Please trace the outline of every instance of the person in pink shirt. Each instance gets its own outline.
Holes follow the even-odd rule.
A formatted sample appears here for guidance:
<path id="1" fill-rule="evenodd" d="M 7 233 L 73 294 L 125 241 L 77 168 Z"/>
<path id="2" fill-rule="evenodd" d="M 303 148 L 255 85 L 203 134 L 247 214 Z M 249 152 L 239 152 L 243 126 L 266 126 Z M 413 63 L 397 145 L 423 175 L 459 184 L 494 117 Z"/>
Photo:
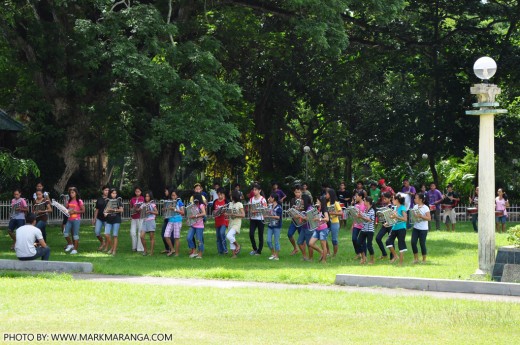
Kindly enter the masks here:
<path id="1" fill-rule="evenodd" d="M 495 200 L 496 208 L 496 232 L 505 232 L 506 228 L 505 224 L 508 215 L 507 212 L 507 208 L 509 205 L 508 199 L 506 195 L 500 187 L 497 192 L 498 195 Z"/>
<path id="2" fill-rule="evenodd" d="M 153 195 L 151 191 L 145 193 L 144 199 L 144 203 L 140 208 L 145 208 L 146 218 L 144 218 L 142 226 L 140 230 L 140 236 L 141 242 L 143 246 L 143 256 L 148 255 L 146 241 L 145 236 L 147 232 L 149 234 L 150 242 L 150 255 L 153 255 L 154 251 L 155 241 L 155 236 L 156 224 L 155 219 L 158 214 L 157 208 L 155 203 L 153 199 Z"/>
<path id="3" fill-rule="evenodd" d="M 134 197 L 131 198 L 130 203 L 131 224 L 130 228 L 130 232 L 132 244 L 132 252 L 143 252 L 144 250 L 142 243 L 139 236 L 143 221 L 140 217 L 140 207 L 144 202 L 144 198 L 142 195 L 142 191 L 140 187 L 136 186 L 134 189 Z"/>
<path id="4" fill-rule="evenodd" d="M 364 228 L 364 224 L 362 219 L 360 215 L 359 217 L 354 218 L 354 219 L 351 231 L 351 238 L 356 255 L 355 259 L 361 259 L 362 257 L 361 252 L 364 252 L 366 249 L 366 245 L 364 244 L 360 246 L 358 243 L 358 239 L 360 231 Z M 365 193 L 360 191 L 355 194 L 354 198 L 355 206 L 357 210 L 359 215 L 363 214 L 365 212 L 366 208 L 364 201 Z"/>
<path id="5" fill-rule="evenodd" d="M 15 247 L 16 237 L 15 230 L 20 227 L 25 225 L 25 215 L 28 210 L 28 205 L 24 198 L 21 197 L 21 193 L 19 189 L 15 189 L 13 193 L 13 197 L 14 197 L 11 201 L 11 214 L 9 223 L 8 228 L 8 232 L 13 241 L 11 248 L 12 251 Z"/>
<path id="6" fill-rule="evenodd" d="M 85 208 L 84 204 L 79 195 L 78 189 L 75 187 L 69 188 L 69 200 L 66 206 L 69 212 L 69 217 L 66 224 L 63 234 L 68 244 L 66 248 L 65 247 L 65 252 L 70 252 L 71 255 L 74 255 L 78 253 L 79 239 L 79 235 L 81 220 L 81 214 L 85 213 Z M 72 231 L 72 241 L 70 235 L 70 234 Z"/>

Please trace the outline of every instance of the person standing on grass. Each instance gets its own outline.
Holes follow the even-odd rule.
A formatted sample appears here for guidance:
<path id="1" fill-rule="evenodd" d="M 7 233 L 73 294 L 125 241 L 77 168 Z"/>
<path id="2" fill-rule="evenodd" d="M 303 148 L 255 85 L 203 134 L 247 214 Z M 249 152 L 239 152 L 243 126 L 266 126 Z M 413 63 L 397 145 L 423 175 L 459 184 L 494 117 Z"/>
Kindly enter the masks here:
<path id="1" fill-rule="evenodd" d="M 374 264 L 374 250 L 372 245 L 374 234 L 375 212 L 375 208 L 374 199 L 371 197 L 367 197 L 364 202 L 365 204 L 365 212 L 361 214 L 361 218 L 364 222 L 363 228 L 359 234 L 358 241 L 358 246 L 361 247 L 366 243 L 367 249 L 370 255 L 370 260 L 367 264 Z M 367 259 L 365 251 L 361 251 L 361 257 L 360 264 L 364 264 L 367 263 Z"/>
<path id="2" fill-rule="evenodd" d="M 25 225 L 25 215 L 28 210 L 28 206 L 26 201 L 21 196 L 21 192 L 18 188 L 13 191 L 13 197 L 14 197 L 11 201 L 11 214 L 8 226 L 8 233 L 12 240 L 11 250 L 15 249 L 16 237 L 15 230 L 24 225 Z"/>
<path id="3" fill-rule="evenodd" d="M 153 255 L 154 252 L 155 240 L 154 236 L 156 228 L 156 223 L 155 218 L 158 213 L 156 205 L 153 200 L 153 192 L 149 191 L 145 193 L 144 200 L 144 204 L 140 207 L 145 209 L 146 217 L 143 222 L 140 232 L 140 238 L 143 248 L 143 256 L 148 255 L 146 241 L 145 236 L 147 232 L 149 234 L 150 242 L 150 255 Z"/>
<path id="4" fill-rule="evenodd" d="M 95 209 L 92 221 L 92 225 L 96 228 L 94 228 L 96 238 L 100 241 L 100 245 L 97 250 L 100 251 L 108 250 L 107 242 L 106 242 L 104 237 L 101 234 L 101 229 L 106 226 L 106 218 L 103 212 L 106 206 L 109 194 L 109 186 L 102 186 L 102 197 L 98 198 L 95 205 Z"/>
<path id="5" fill-rule="evenodd" d="M 410 218 L 409 215 L 409 210 L 413 208 L 414 206 L 414 201 L 416 193 L 416 190 L 414 186 L 411 186 L 408 178 L 403 179 L 403 186 L 401 192 L 401 194 L 403 194 L 405 198 L 405 207 L 407 208 L 408 216 L 408 221 Z M 411 226 L 409 222 L 407 224 L 407 230 Z"/>
<path id="6" fill-rule="evenodd" d="M 343 204 L 343 207 L 347 207 L 350 203 L 352 198 L 352 193 L 346 189 L 346 185 L 344 181 L 343 180 L 340 184 L 338 191 L 336 192 L 338 200 L 340 204 Z M 347 226 L 346 225 L 347 219 L 342 217 L 340 220 L 340 224 Z"/>
<path id="7" fill-rule="evenodd" d="M 143 221 L 140 216 L 140 207 L 144 202 L 144 198 L 142 195 L 142 191 L 140 187 L 136 186 L 134 189 L 134 197 L 131 198 L 130 203 L 131 224 L 130 228 L 130 232 L 132 244 L 132 252 L 143 252 L 144 250 L 142 243 L 140 239 L 140 232 L 142 227 Z"/>
<path id="8" fill-rule="evenodd" d="M 71 187 L 69 190 L 69 200 L 66 207 L 69 211 L 70 216 L 66 224 L 65 229 L 63 234 L 68 244 L 64 251 L 69 252 L 73 255 L 78 253 L 79 240 L 79 236 L 81 220 L 81 214 L 85 213 L 85 208 L 84 204 L 79 195 L 78 189 L 75 187 Z M 71 231 L 73 241 L 71 240 L 70 235 Z"/>
<path id="9" fill-rule="evenodd" d="M 334 207 L 334 212 L 329 212 L 330 224 L 330 231 L 332 240 L 333 250 L 333 257 L 337 256 L 339 241 L 340 219 L 339 217 L 342 216 L 342 210 L 340 205 L 336 198 L 336 192 L 331 188 L 327 188 L 326 191 L 325 197 L 327 201 L 327 209 L 332 206 Z"/>
<path id="10" fill-rule="evenodd" d="M 497 192 L 497 196 L 495 200 L 496 207 L 496 211 L 498 212 L 502 212 L 500 216 L 496 216 L 496 232 L 501 232 L 499 233 L 505 232 L 506 228 L 506 220 L 508 216 L 507 211 L 507 207 L 509 207 L 509 204 L 507 196 L 503 191 L 500 187 Z"/>
<path id="11" fill-rule="evenodd" d="M 383 223 L 384 219 L 379 219 L 380 224 L 381 222 L 381 227 L 376 237 L 376 242 L 380 249 L 382 254 L 379 259 L 382 260 L 387 259 L 387 252 L 383 243 L 383 239 L 385 235 L 390 234 L 392 227 L 387 225 Z M 393 208 L 392 201 L 392 197 L 390 193 L 383 193 L 381 198 L 382 202 L 382 206 L 385 207 Z M 392 255 L 390 259 L 394 258 Z"/>
<path id="12" fill-rule="evenodd" d="M 169 248 L 168 244 L 166 241 L 164 236 L 169 219 L 168 218 L 164 218 L 161 230 L 161 238 L 163 242 L 164 246 L 164 250 L 160 253 L 163 254 L 168 253 L 170 249 Z M 165 187 L 164 192 L 164 200 L 168 200 L 171 198 L 170 187 Z M 162 214 L 164 215 L 165 211 L 164 207 L 162 210 Z"/>
<path id="13" fill-rule="evenodd" d="M 359 232 L 363 229 L 363 222 L 360 217 L 355 217 L 353 221 L 351 232 L 351 239 L 356 255 L 355 259 L 361 259 L 361 252 L 364 252 L 366 249 L 364 242 L 361 246 L 358 243 Z M 358 215 L 365 212 L 365 205 L 364 200 L 366 192 L 360 190 L 356 193 L 354 198 L 355 204 L 356 210 L 357 208 Z"/>
<path id="14" fill-rule="evenodd" d="M 381 193 L 382 193 L 376 182 L 372 181 L 370 184 L 369 195 L 371 198 L 377 202 L 379 202 L 381 198 Z"/>
<path id="15" fill-rule="evenodd" d="M 424 264 L 427 255 L 426 240 L 428 232 L 428 223 L 431 219 L 429 207 L 425 205 L 425 195 L 421 193 L 418 194 L 417 193 L 414 200 L 415 204 L 412 212 L 416 212 L 419 221 L 415 223 L 412 231 L 411 244 L 414 257 L 414 264 L 419 263 L 418 254 L 417 242 L 419 239 L 420 247 L 421 247 L 422 261 Z"/>
<path id="16" fill-rule="evenodd" d="M 406 207 L 404 206 L 405 198 L 399 194 L 395 194 L 393 200 L 394 206 L 396 207 L 396 211 L 391 217 L 398 220 L 398 222 L 392 226 L 392 230 L 389 237 L 386 242 L 387 247 L 392 253 L 393 257 L 390 261 L 390 263 L 394 263 L 398 257 L 395 250 L 394 246 L 396 237 L 398 240 L 398 244 L 400 253 L 399 256 L 399 264 L 402 265 L 404 261 L 404 253 L 407 249 L 405 240 L 406 234 L 406 224 L 407 220 Z"/>
<path id="17" fill-rule="evenodd" d="M 447 220 L 449 218 L 451 225 L 451 231 L 455 232 L 456 216 L 455 207 L 456 207 L 460 199 L 457 193 L 453 189 L 453 184 L 447 184 L 447 193 L 443 196 L 443 200 L 441 201 L 441 205 L 446 205 L 442 215 L 443 219 L 443 223 L 445 223 L 446 229 L 449 232 L 449 226 Z"/>
<path id="18" fill-rule="evenodd" d="M 190 217 L 197 220 L 191 225 L 187 237 L 188 245 L 190 249 L 190 258 L 202 259 L 203 254 L 204 250 L 204 239 L 203 235 L 204 229 L 204 219 L 206 215 L 206 206 L 203 200 L 203 196 L 199 193 L 195 193 L 193 196 L 193 203 L 198 209 L 198 213 Z M 197 250 L 195 247 L 195 237 L 197 241 Z"/>
<path id="19" fill-rule="evenodd" d="M 302 195 L 308 195 L 311 200 L 311 204 L 313 199 L 311 193 L 308 189 L 308 184 L 305 182 L 301 184 L 302 190 Z"/>
<path id="20" fill-rule="evenodd" d="M 176 204 L 170 208 L 174 211 L 172 217 L 169 218 L 167 226 L 165 230 L 164 238 L 168 244 L 169 250 L 166 256 L 172 256 L 175 252 L 175 257 L 179 256 L 180 237 L 180 233 L 182 225 L 182 217 L 184 214 L 184 204 L 178 196 L 177 191 L 172 190 L 170 194 L 171 198 Z M 174 240 L 172 244 L 172 236 Z"/>
<path id="21" fill-rule="evenodd" d="M 268 200 L 270 204 L 272 211 L 272 215 L 268 216 L 269 220 L 268 226 L 267 243 L 271 251 L 271 255 L 268 260 L 279 260 L 280 242 L 280 237 L 282 225 L 282 214 L 283 212 L 281 204 L 279 202 L 279 196 L 276 192 L 272 192 Z M 274 246 L 273 243 L 273 236 L 274 238 Z"/>
<path id="22" fill-rule="evenodd" d="M 253 255 L 260 256 L 262 251 L 264 242 L 264 228 L 263 217 L 260 212 L 255 211 L 255 205 L 263 207 L 267 207 L 267 203 L 265 199 L 261 194 L 261 186 L 256 183 L 253 186 L 253 197 L 250 198 L 251 215 L 250 220 L 250 224 L 249 235 L 252 247 L 252 250 L 249 255 Z M 257 247 L 255 239 L 255 232 L 257 228 L 258 230 L 259 246 Z"/>
<path id="23" fill-rule="evenodd" d="M 276 193 L 278 195 L 279 199 L 279 204 L 282 204 L 286 197 L 286 195 L 280 188 L 279 190 L 279 186 L 277 182 L 274 182 L 272 185 L 272 192 Z"/>
<path id="24" fill-rule="evenodd" d="M 36 198 L 34 199 L 33 210 L 34 215 L 35 213 L 37 224 L 36 222 L 36 227 L 40 229 L 42 233 L 44 241 L 46 241 L 46 227 L 48 219 L 48 214 L 52 212 L 51 204 L 47 197 L 46 199 L 40 189 L 35 192 Z M 45 209 L 34 210 L 36 209 L 38 204 L 44 205 Z"/>
<path id="25" fill-rule="evenodd" d="M 436 225 L 436 230 L 439 231 L 440 229 L 440 216 L 441 208 L 440 204 L 443 198 L 442 197 L 442 193 L 436 188 L 436 184 L 431 182 L 430 186 L 430 190 L 426 194 L 428 202 L 429 207 L 431 212 L 434 212 L 434 214 Z"/>
<path id="26" fill-rule="evenodd" d="M 16 257 L 21 261 L 27 261 L 41 258 L 41 260 L 48 261 L 50 256 L 50 249 L 43 238 L 41 230 L 36 227 L 36 217 L 34 213 L 29 213 L 26 218 L 27 224 L 22 226 L 17 229 L 17 234 L 15 246 Z"/>
<path id="27" fill-rule="evenodd" d="M 228 226 L 228 220 L 223 212 L 220 216 L 214 217 L 216 233 L 217 250 L 219 254 L 228 254 L 226 239 L 226 230 Z M 225 196 L 225 191 L 223 187 L 219 187 L 216 192 L 217 196 L 212 205 L 213 209 L 213 213 L 220 208 L 225 206 L 227 203 Z"/>
<path id="28" fill-rule="evenodd" d="M 314 230 L 312 237 L 308 246 L 319 252 L 321 255 L 319 262 L 326 263 L 327 255 L 327 239 L 329 231 L 327 224 L 329 221 L 329 216 L 326 205 L 327 201 L 324 195 L 319 201 L 319 218 L 314 220 L 320 222 L 316 230 Z M 321 244 L 321 249 L 314 244 L 319 240 Z"/>
<path id="29" fill-rule="evenodd" d="M 105 235 L 107 245 L 106 248 L 107 253 L 114 256 L 116 255 L 118 244 L 118 234 L 122 219 L 121 215 L 123 211 L 123 207 L 122 200 L 118 199 L 117 203 L 117 207 L 112 209 L 108 209 L 106 214 Z M 110 199 L 117 199 L 117 190 L 113 188 L 110 190 L 109 195 Z"/>
<path id="30" fill-rule="evenodd" d="M 236 234 L 240 234 L 241 224 L 242 220 L 245 216 L 244 208 L 241 202 L 242 195 L 239 190 L 234 189 L 231 194 L 232 202 L 230 202 L 228 208 L 231 210 L 236 210 L 234 213 L 229 215 L 229 219 L 228 232 L 226 236 L 230 243 L 230 248 L 233 254 L 232 259 L 236 258 L 240 251 L 241 247 L 236 240 Z"/>
<path id="31" fill-rule="evenodd" d="M 299 247 L 302 254 L 302 261 L 312 261 L 313 257 L 313 250 L 310 246 L 310 241 L 312 238 L 313 232 L 308 230 L 308 223 L 306 223 L 301 226 L 301 230 L 298 237 L 297 243 Z M 304 194 L 302 195 L 304 215 L 313 208 L 311 199 L 308 195 Z M 306 250 L 306 245 L 310 254 L 307 256 Z M 305 217 L 303 220 L 307 220 Z"/>
<path id="32" fill-rule="evenodd" d="M 478 185 L 475 189 L 475 191 L 474 195 L 469 197 L 469 201 L 470 205 L 476 208 L 478 208 L 478 200 L 479 188 Z M 478 233 L 477 219 L 478 221 L 478 212 L 476 213 L 471 214 L 471 220 L 474 232 Z"/>
<path id="33" fill-rule="evenodd" d="M 297 184 L 293 189 L 294 197 L 290 203 L 290 207 L 294 208 L 302 213 L 304 204 L 302 197 L 301 187 Z M 301 232 L 301 226 L 297 227 L 292 220 L 289 226 L 287 235 L 293 247 L 293 251 L 289 254 L 292 256 L 298 253 L 298 248 L 295 240 L 294 235 L 296 231 Z"/>

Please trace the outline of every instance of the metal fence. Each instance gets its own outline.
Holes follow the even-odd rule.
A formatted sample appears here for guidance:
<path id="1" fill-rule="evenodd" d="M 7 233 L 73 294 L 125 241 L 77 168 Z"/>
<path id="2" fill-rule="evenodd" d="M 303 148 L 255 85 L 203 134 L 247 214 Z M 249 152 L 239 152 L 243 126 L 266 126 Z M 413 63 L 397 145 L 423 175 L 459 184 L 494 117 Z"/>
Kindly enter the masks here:
<path id="1" fill-rule="evenodd" d="M 4 226 L 8 224 L 10 218 L 11 206 L 10 201 L 0 201 L 0 225 Z M 94 216 L 96 200 L 84 200 L 85 212 L 81 217 L 83 221 L 88 221 L 92 220 Z M 48 216 L 48 223 L 51 224 L 61 223 L 63 219 L 63 215 L 59 210 L 52 206 L 52 212 Z M 122 220 L 130 220 L 130 200 L 123 200 L 123 209 Z M 164 200 L 156 202 L 158 213 L 162 217 L 163 211 Z M 284 218 L 288 217 L 286 212 L 290 206 L 289 202 L 287 202 L 282 204 Z M 250 208 L 248 204 L 245 204 L 244 207 L 246 215 L 246 219 L 250 217 Z M 32 208 L 33 200 L 27 200 L 29 207 Z M 212 218 L 211 208 L 209 208 L 208 217 Z M 188 201 L 184 201 L 185 206 Z"/>
<path id="2" fill-rule="evenodd" d="M 0 201 L 0 225 L 4 226 L 8 224 L 10 218 L 11 206 L 10 201 Z M 82 216 L 83 221 L 92 220 L 94 213 L 96 200 L 84 200 L 85 212 Z M 458 205 L 455 209 L 457 216 L 457 221 L 471 221 L 471 216 L 467 214 L 467 209 L 471 205 Z M 508 220 L 517 222 L 520 221 L 520 205 L 513 205 L 508 208 Z M 48 218 L 48 223 L 61 223 L 63 218 L 62 213 L 52 206 L 52 212 Z M 130 200 L 126 200 L 123 200 L 123 206 L 124 210 L 122 216 L 123 220 L 130 220 Z M 291 207 L 288 201 L 282 204 L 283 212 L 283 218 L 288 218 L 287 210 Z M 164 200 L 156 202 L 159 215 L 162 217 Z M 250 217 L 250 208 L 248 203 L 244 205 L 246 215 L 246 219 Z M 31 208 L 33 202 L 29 199 L 28 203 Z M 211 212 L 208 212 L 208 217 L 212 217 Z"/>

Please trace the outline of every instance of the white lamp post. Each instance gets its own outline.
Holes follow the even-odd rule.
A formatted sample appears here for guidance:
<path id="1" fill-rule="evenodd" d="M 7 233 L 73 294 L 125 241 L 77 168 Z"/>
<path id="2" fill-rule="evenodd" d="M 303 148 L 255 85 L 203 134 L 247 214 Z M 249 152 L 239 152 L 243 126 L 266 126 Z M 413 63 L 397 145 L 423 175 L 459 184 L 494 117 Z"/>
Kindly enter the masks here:
<path id="1" fill-rule="evenodd" d="M 497 85 L 489 84 L 489 80 L 495 73 L 497 69 L 496 61 L 488 57 L 482 57 L 476 61 L 473 68 L 475 75 L 483 81 L 483 83 L 473 85 L 470 89 L 471 94 L 476 94 L 478 103 L 473 103 L 473 107 L 480 109 L 466 111 L 466 115 L 478 115 L 480 118 L 479 141 L 479 164 L 478 171 L 479 179 L 478 183 L 479 187 L 479 213 L 478 232 L 479 236 L 478 253 L 479 267 L 476 274 L 481 275 L 491 274 L 495 261 L 495 215 L 494 211 L 495 187 L 494 139 L 494 115 L 508 112 L 504 109 L 494 109 L 500 105 L 495 100 L 496 95 L 500 94 L 501 90 Z"/>
<path id="2" fill-rule="evenodd" d="M 303 149 L 305 156 L 305 182 L 307 182 L 308 178 L 307 170 L 308 164 L 308 155 L 310 151 L 310 147 L 308 146 L 304 146 Z"/>

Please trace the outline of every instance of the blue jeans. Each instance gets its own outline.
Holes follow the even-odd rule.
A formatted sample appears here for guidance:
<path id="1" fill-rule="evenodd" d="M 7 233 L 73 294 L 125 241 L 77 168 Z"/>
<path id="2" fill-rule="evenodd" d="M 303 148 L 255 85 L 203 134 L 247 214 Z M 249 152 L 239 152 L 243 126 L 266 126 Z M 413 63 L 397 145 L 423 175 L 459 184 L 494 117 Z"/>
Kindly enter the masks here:
<path id="1" fill-rule="evenodd" d="M 98 219 L 96 219 L 95 226 L 95 234 L 96 236 L 100 236 L 101 234 L 101 230 L 104 225 L 105 227 L 106 222 Z"/>
<path id="2" fill-rule="evenodd" d="M 340 223 L 339 222 L 337 223 L 331 223 L 330 228 L 331 235 L 332 239 L 332 243 L 334 246 L 338 245 L 338 239 L 340 227 Z"/>
<path id="3" fill-rule="evenodd" d="M 36 227 L 42 232 L 42 235 L 45 242 L 46 240 L 46 228 L 47 222 L 45 221 L 40 220 L 36 223 Z"/>
<path id="4" fill-rule="evenodd" d="M 112 224 L 106 223 L 105 226 L 105 235 L 110 235 L 112 230 L 112 235 L 113 237 L 117 237 L 118 236 L 118 232 L 121 224 L 119 223 Z"/>
<path id="5" fill-rule="evenodd" d="M 315 230 L 312 236 L 312 237 L 320 240 L 321 241 L 326 241 L 328 236 L 329 230 L 327 227 L 326 229 L 320 230 Z"/>
<path id="6" fill-rule="evenodd" d="M 204 228 L 198 228 L 190 227 L 187 236 L 188 246 L 191 250 L 195 248 L 195 243 L 194 239 L 196 238 L 198 243 L 198 248 L 200 252 L 204 252 L 204 241 L 203 234 Z"/>
<path id="7" fill-rule="evenodd" d="M 226 227 L 227 226 L 223 225 L 221 226 L 216 228 L 216 233 L 217 249 L 219 254 L 223 254 L 223 253 L 227 252 L 226 233 Z"/>
<path id="8" fill-rule="evenodd" d="M 71 220 L 69 219 L 66 224 L 63 235 L 65 236 L 63 237 L 69 237 L 70 235 L 71 229 L 72 231 L 73 239 L 75 240 L 79 240 L 79 238 L 80 220 Z"/>
<path id="9" fill-rule="evenodd" d="M 298 237 L 297 242 L 298 245 L 302 245 L 305 243 L 306 243 L 308 247 L 311 237 L 312 239 L 313 232 L 302 228 L 300 232 Z"/>
<path id="10" fill-rule="evenodd" d="M 196 228 L 196 234 L 195 234 L 198 244 L 198 251 L 202 253 L 204 252 L 204 238 L 203 236 L 204 228 Z"/>
<path id="11" fill-rule="evenodd" d="M 8 227 L 9 231 L 9 232 L 13 232 L 18 228 L 24 225 L 25 225 L 25 219 L 10 219 Z"/>
<path id="12" fill-rule="evenodd" d="M 471 220 L 473 227 L 473 228 L 475 232 L 478 232 L 478 228 L 477 224 L 478 214 L 476 213 L 471 215 Z"/>
<path id="13" fill-rule="evenodd" d="M 276 251 L 280 251 L 280 243 L 281 227 L 279 228 L 274 228 L 268 227 L 267 238 L 267 244 L 270 249 L 273 250 L 273 247 L 272 238 L 274 234 L 274 250 Z"/>
<path id="14" fill-rule="evenodd" d="M 188 244 L 188 248 L 193 249 L 195 248 L 195 244 L 194 239 L 196 231 L 196 229 L 190 226 L 189 230 L 188 231 L 186 239 L 187 239 Z"/>
<path id="15" fill-rule="evenodd" d="M 36 249 L 37 253 L 33 256 L 31 257 L 29 257 L 17 258 L 21 261 L 27 261 L 34 260 L 41 257 L 41 260 L 48 261 L 50 256 L 50 249 L 48 246 L 44 248 L 42 247 L 37 247 Z"/>
<path id="16" fill-rule="evenodd" d="M 296 232 L 297 230 L 300 235 L 301 229 L 301 227 L 296 227 L 296 225 L 292 222 L 291 222 L 289 227 L 287 235 L 288 235 L 288 238 L 292 238 Z"/>

